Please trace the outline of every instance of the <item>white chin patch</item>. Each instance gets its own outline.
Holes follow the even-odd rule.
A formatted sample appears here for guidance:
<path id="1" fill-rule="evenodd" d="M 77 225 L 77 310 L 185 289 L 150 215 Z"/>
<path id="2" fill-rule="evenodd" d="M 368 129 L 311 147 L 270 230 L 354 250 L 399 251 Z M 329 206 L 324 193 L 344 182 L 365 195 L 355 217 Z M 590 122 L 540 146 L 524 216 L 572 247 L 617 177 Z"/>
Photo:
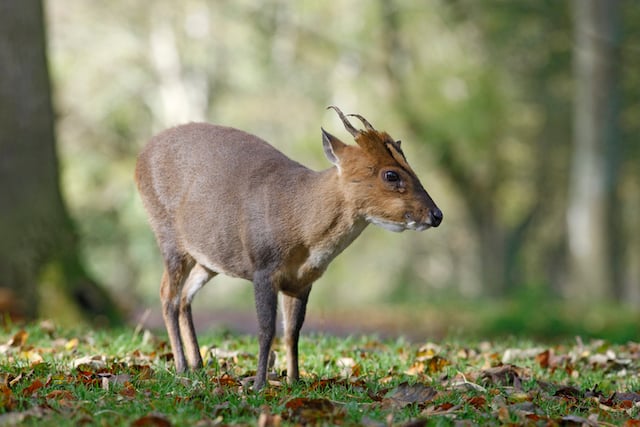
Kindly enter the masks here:
<path id="1" fill-rule="evenodd" d="M 407 222 L 406 229 L 418 231 L 423 231 L 431 227 L 430 226 L 429 224 L 421 223 L 417 223 L 413 221 L 408 223 Z"/>
<path id="2" fill-rule="evenodd" d="M 370 223 L 381 227 L 387 230 L 394 232 L 401 232 L 406 230 L 408 226 L 404 223 L 401 223 L 389 221 L 378 218 L 371 217 L 367 217 L 366 220 Z"/>

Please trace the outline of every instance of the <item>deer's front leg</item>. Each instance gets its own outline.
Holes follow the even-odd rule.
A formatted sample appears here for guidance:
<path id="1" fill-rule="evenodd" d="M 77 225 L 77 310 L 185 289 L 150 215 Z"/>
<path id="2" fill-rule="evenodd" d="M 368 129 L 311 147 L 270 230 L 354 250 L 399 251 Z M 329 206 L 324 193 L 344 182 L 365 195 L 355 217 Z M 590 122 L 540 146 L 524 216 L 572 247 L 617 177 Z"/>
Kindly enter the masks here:
<path id="1" fill-rule="evenodd" d="M 254 384 L 254 389 L 259 390 L 266 384 L 268 361 L 275 332 L 277 311 L 277 292 L 274 288 L 270 279 L 257 275 L 254 279 L 254 289 L 259 331 L 258 337 L 259 341 L 259 351 L 257 372 Z"/>

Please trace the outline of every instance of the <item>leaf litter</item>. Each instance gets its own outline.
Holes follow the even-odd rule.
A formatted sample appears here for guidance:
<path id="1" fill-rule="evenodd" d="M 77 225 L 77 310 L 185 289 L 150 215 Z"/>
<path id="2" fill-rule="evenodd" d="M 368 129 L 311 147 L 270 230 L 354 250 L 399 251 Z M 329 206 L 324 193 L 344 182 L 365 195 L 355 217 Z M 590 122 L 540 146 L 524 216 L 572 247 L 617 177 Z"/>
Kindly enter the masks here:
<path id="1" fill-rule="evenodd" d="M 309 372 L 303 371 L 301 385 L 286 385 L 283 357 L 274 357 L 269 387 L 258 394 L 251 390 L 257 347 L 254 343 L 247 345 L 246 337 L 231 337 L 220 346 L 201 349 L 207 365 L 202 372 L 176 376 L 172 370 L 172 359 L 167 343 L 149 332 L 129 334 L 129 345 L 110 345 L 126 336 L 126 332 L 98 339 L 92 331 L 70 336 L 50 321 L 7 332 L 5 339 L 0 339 L 0 425 L 37 425 L 45 421 L 62 425 L 127 424 L 132 426 L 215 425 L 353 425 L 406 426 L 438 424 L 440 419 L 458 425 L 500 424 L 529 425 L 640 426 L 640 343 L 613 346 L 602 340 L 547 346 L 500 347 L 500 343 L 459 344 L 455 343 L 413 345 L 405 342 L 385 342 L 366 337 L 346 345 L 335 338 L 311 337 L 322 354 L 319 365 Z"/>

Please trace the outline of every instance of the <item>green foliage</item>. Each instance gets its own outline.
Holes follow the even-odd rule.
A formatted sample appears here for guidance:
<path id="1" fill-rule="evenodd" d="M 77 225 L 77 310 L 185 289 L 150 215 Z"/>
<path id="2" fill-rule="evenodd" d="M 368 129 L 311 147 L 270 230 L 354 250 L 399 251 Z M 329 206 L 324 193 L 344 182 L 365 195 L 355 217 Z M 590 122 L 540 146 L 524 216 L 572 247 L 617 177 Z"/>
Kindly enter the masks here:
<path id="1" fill-rule="evenodd" d="M 321 149 L 319 127 L 342 129 L 337 119 L 323 108 L 338 103 L 345 111 L 362 113 L 377 127 L 402 140 L 407 157 L 446 216 L 442 227 L 424 234 L 392 235 L 368 230 L 353 248 L 337 259 L 314 290 L 312 298 L 332 306 L 335 301 L 364 306 L 384 302 L 391 293 L 415 298 L 446 288 L 458 296 L 503 295 L 524 282 L 557 289 L 564 287 L 567 174 L 571 135 L 572 71 L 572 32 L 569 3 L 551 1 L 357 2 L 250 2 L 157 1 L 151 6 L 118 0 L 103 4 L 67 0 L 48 2 L 50 55 L 58 116 L 57 125 L 65 196 L 80 227 L 84 251 L 92 272 L 134 308 L 156 302 L 162 265 L 131 178 L 136 154 L 153 133 L 182 121 L 203 120 L 238 127 L 259 135 L 290 156 L 315 169 L 328 168 Z M 618 292 L 636 299 L 637 268 L 633 266 L 639 250 L 636 215 L 638 205 L 636 129 L 638 76 L 633 65 L 640 32 L 636 3 L 622 2 L 623 12 L 621 53 L 626 59 L 621 79 L 621 131 L 624 161 L 620 193 L 625 255 L 619 259 L 626 286 Z M 244 290 L 225 285 L 201 298 L 221 304 L 244 298 Z"/>
<path id="2" fill-rule="evenodd" d="M 206 367 L 201 371 L 175 376 L 166 341 L 147 332 L 57 329 L 50 321 L 6 331 L 1 338 L 0 423 L 27 425 L 219 425 L 256 425 L 258 420 L 269 425 L 328 424 L 357 425 L 449 425 L 453 422 L 466 421 L 477 424 L 594 422 L 615 424 L 638 417 L 638 343 L 614 346 L 602 341 L 563 343 L 550 346 L 535 342 L 516 340 L 489 342 L 449 340 L 439 344 L 429 343 L 415 344 L 402 340 L 388 341 L 366 336 L 337 337 L 318 335 L 304 337 L 301 343 L 302 381 L 294 386 L 282 383 L 284 360 L 277 358 L 269 387 L 258 394 L 250 390 L 250 378 L 255 369 L 257 345 L 255 338 L 222 333 L 210 334 L 203 339 Z M 278 342 L 275 347 L 279 357 L 282 353 Z"/>

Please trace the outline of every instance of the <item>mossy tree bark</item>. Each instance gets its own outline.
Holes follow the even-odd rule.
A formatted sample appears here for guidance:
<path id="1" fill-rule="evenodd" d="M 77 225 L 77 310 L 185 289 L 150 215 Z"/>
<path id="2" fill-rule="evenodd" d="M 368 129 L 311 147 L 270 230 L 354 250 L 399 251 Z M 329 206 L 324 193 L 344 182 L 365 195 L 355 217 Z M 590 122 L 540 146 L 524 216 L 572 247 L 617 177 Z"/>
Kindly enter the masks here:
<path id="1" fill-rule="evenodd" d="M 86 319 L 106 323 L 118 323 L 121 317 L 111 298 L 86 272 L 79 259 L 77 236 L 61 196 L 55 144 L 53 111 L 46 55 L 45 27 L 41 0 L 25 0 L 18 2 L 0 2 L 0 311 L 7 317 L 32 319 L 38 315 L 41 302 L 38 297 L 45 272 L 48 281 L 55 280 L 56 293 L 62 291 L 68 299 Z"/>

